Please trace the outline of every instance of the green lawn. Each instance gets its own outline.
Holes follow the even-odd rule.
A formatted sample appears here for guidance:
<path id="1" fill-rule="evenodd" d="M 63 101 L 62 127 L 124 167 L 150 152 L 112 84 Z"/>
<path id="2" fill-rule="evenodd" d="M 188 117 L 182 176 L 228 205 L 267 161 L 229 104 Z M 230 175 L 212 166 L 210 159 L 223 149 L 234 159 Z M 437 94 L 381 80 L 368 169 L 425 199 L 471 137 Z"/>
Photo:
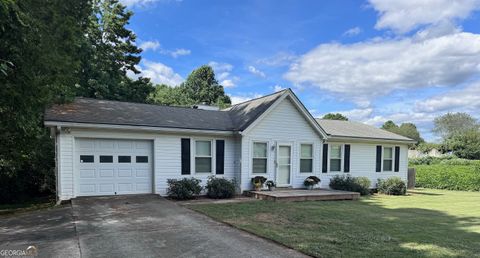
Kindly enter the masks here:
<path id="1" fill-rule="evenodd" d="M 480 257 L 480 192 L 429 190 L 413 190 L 406 196 L 393 196 L 377 195 L 355 201 L 332 201 L 277 203 L 266 201 L 224 204 L 201 204 L 189 206 L 190 208 L 240 228 L 284 244 L 307 254 L 320 257 Z"/>

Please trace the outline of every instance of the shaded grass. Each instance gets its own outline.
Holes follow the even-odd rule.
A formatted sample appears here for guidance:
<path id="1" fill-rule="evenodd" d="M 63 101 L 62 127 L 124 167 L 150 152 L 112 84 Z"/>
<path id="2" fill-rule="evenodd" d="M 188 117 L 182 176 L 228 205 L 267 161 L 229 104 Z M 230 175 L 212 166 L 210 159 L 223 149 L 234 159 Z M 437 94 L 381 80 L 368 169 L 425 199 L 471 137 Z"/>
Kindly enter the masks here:
<path id="1" fill-rule="evenodd" d="M 407 196 L 392 196 L 378 195 L 362 198 L 358 201 L 291 202 L 287 203 L 263 201 L 245 203 L 223 204 L 202 204 L 189 207 L 214 218 L 228 223 L 234 226 L 281 243 L 310 255 L 322 257 L 480 257 L 480 193 L 438 190 L 414 190 Z"/>
<path id="2" fill-rule="evenodd" d="M 55 196 L 45 196 L 43 197 L 36 198 L 28 201 L 14 204 L 0 204 L 0 215 L 13 214 L 21 213 L 30 211 L 50 208 L 54 206 L 55 206 L 56 202 L 55 200 Z"/>

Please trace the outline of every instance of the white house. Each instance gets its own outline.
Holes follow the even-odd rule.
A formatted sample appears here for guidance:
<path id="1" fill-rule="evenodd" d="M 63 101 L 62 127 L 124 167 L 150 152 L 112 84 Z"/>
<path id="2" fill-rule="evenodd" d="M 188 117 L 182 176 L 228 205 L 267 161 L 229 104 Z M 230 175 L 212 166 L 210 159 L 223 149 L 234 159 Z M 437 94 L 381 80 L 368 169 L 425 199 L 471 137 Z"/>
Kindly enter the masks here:
<path id="1" fill-rule="evenodd" d="M 374 188 L 378 178 L 397 176 L 407 180 L 407 144 L 415 141 L 383 130 L 359 123 L 329 120 L 315 120 L 291 90 L 287 89 L 276 93 L 235 105 L 227 109 L 221 110 L 164 106 L 80 98 L 71 103 L 50 107 L 45 114 L 45 125 L 51 128 L 56 143 L 57 191 L 59 201 L 81 196 L 151 193 L 166 195 L 167 178 L 197 177 L 205 183 L 210 174 L 236 180 L 240 191 L 251 190 L 251 178 L 259 174 L 275 181 L 278 186 L 298 188 L 303 187 L 303 180 L 311 174 L 321 178 L 321 187 L 328 187 L 329 179 L 335 175 L 365 176 L 370 178 Z"/>

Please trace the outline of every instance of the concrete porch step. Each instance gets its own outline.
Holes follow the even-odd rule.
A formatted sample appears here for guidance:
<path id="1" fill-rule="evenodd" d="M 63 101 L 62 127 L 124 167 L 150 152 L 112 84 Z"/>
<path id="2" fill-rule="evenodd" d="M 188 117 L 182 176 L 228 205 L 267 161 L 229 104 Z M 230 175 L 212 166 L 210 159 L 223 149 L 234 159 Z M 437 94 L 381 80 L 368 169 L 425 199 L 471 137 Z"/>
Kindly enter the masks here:
<path id="1" fill-rule="evenodd" d="M 263 200 L 280 201 L 315 201 L 338 200 L 356 200 L 360 197 L 360 193 L 354 192 L 342 191 L 326 189 L 316 189 L 312 190 L 300 189 L 277 189 L 273 191 L 249 191 L 246 193 L 248 196 Z"/>

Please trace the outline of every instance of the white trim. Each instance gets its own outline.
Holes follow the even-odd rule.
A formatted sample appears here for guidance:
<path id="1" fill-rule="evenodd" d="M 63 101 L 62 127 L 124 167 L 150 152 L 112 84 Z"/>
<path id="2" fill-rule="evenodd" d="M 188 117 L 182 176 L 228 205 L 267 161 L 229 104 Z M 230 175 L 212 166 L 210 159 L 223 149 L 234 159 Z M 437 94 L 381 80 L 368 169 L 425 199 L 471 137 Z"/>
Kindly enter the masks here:
<path id="1" fill-rule="evenodd" d="M 328 173 L 333 173 L 335 174 L 342 173 L 344 169 L 344 145 L 346 144 L 342 143 L 329 143 L 328 146 L 328 161 L 327 159 L 328 167 Z M 341 154 L 340 161 L 340 170 L 336 171 L 332 171 L 331 168 L 331 149 L 333 145 L 338 146 L 340 146 L 340 150 Z"/>
<path id="2" fill-rule="evenodd" d="M 193 140 L 191 144 L 193 147 L 191 152 L 193 164 L 193 173 L 191 174 L 198 175 L 215 174 L 215 166 L 216 162 L 214 162 L 215 152 L 214 148 L 215 148 L 213 143 L 215 139 L 196 138 L 192 138 Z M 210 156 L 197 156 L 200 158 L 210 158 L 211 166 L 211 171 L 209 172 L 197 172 L 196 169 L 196 157 L 197 159 L 196 151 L 196 147 L 197 141 L 201 141 L 210 142 Z"/>
<path id="3" fill-rule="evenodd" d="M 63 122 L 51 121 L 45 121 L 44 125 L 48 127 L 51 126 L 57 126 L 77 128 L 105 129 L 110 129 L 131 130 L 145 132 L 143 131 L 160 132 L 172 133 L 179 134 L 186 133 L 218 135 L 232 135 L 235 133 L 232 131 L 204 130 L 194 129 L 173 128 L 161 127 L 144 126 L 124 125 L 103 124 L 87 123 Z"/>
<path id="4" fill-rule="evenodd" d="M 291 142 L 277 142 L 276 145 L 276 157 L 275 176 L 275 183 L 280 187 L 285 187 L 292 186 L 293 176 L 293 145 L 295 145 Z M 279 160 L 279 150 L 281 146 L 288 146 L 290 149 L 290 161 L 289 168 L 290 166 L 289 177 L 289 183 L 287 184 L 280 184 L 278 183 L 279 167 L 278 158 Z"/>
<path id="5" fill-rule="evenodd" d="M 363 143 L 368 143 L 377 144 L 390 143 L 405 144 L 416 143 L 416 141 L 390 139 L 370 138 L 351 137 L 343 136 L 328 136 L 327 143 L 332 142 L 349 142 L 356 143 L 354 142 Z"/>
<path id="6" fill-rule="evenodd" d="M 269 172 L 270 164 L 270 150 L 271 146 L 269 141 L 267 140 L 258 140 L 252 139 L 249 146 L 251 155 L 250 156 L 250 172 L 249 172 L 251 176 L 264 176 L 262 175 L 268 176 Z M 262 143 L 266 144 L 266 169 L 265 173 L 257 173 L 253 172 L 253 162 L 254 156 L 253 147 L 255 143 Z"/>
<path id="7" fill-rule="evenodd" d="M 298 175 L 311 175 L 315 174 L 315 169 L 316 161 L 315 163 L 316 150 L 314 142 L 309 142 L 301 141 L 299 142 L 298 143 Z M 302 160 L 301 153 L 301 145 L 311 145 L 312 147 L 312 158 L 311 156 L 312 164 L 312 171 L 310 172 L 301 172 L 301 158 Z"/>
<path id="8" fill-rule="evenodd" d="M 381 164 L 381 172 L 384 173 L 390 173 L 394 172 L 395 166 L 395 146 L 391 145 L 382 145 L 382 149 Z M 385 158 L 384 151 L 385 153 L 385 148 L 391 148 L 392 150 L 392 154 L 391 161 L 392 161 L 391 165 L 391 170 L 384 170 L 384 162 Z"/>

